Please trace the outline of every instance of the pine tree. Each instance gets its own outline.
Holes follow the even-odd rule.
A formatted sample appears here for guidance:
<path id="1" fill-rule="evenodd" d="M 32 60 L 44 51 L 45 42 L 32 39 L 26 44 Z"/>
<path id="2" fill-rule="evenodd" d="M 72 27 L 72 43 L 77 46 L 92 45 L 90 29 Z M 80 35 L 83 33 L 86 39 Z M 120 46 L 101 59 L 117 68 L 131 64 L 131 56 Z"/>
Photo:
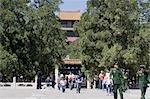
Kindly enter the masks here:
<path id="1" fill-rule="evenodd" d="M 18 62 L 18 66 L 16 69 L 18 73 L 18 75 L 22 75 L 27 77 L 29 80 L 29 78 L 33 78 L 34 75 L 37 70 L 41 70 L 44 74 L 46 74 L 53 70 L 56 65 L 58 65 L 62 64 L 62 58 L 64 55 L 64 50 L 63 50 L 65 47 L 64 34 L 60 29 L 60 27 L 58 19 L 56 15 L 55 16 L 55 12 L 59 10 L 58 5 L 62 2 L 59 0 L 35 0 L 31 2 L 30 0 L 1 0 L 0 3 L 0 25 L 0 42 L 6 51 L 7 51 L 11 54 L 15 54 L 17 56 Z"/>
<path id="2" fill-rule="evenodd" d="M 87 11 L 82 15 L 81 22 L 77 23 L 75 27 L 79 34 L 81 38 L 80 39 L 81 50 L 83 65 L 84 65 L 86 70 L 94 71 L 98 70 L 98 67 L 109 67 L 113 65 L 115 63 L 117 63 L 122 67 L 126 69 L 136 70 L 140 64 L 144 63 L 148 61 L 148 59 L 147 58 L 141 59 L 144 49 L 141 48 L 140 33 L 139 24 L 137 24 L 138 20 L 138 7 L 136 3 L 136 0 L 88 0 L 87 3 Z M 142 43 L 143 47 L 147 46 L 148 45 Z M 147 50 L 144 55 L 148 53 Z M 145 64 L 148 65 L 147 63 Z"/>

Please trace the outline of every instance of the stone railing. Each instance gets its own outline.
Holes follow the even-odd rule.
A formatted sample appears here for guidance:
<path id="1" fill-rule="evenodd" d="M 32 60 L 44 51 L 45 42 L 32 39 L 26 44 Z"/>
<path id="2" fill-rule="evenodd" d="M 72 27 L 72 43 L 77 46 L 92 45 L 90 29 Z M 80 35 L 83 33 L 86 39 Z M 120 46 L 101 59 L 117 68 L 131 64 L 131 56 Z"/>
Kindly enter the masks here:
<path id="1" fill-rule="evenodd" d="M 35 82 L 16 82 L 16 77 L 13 77 L 13 82 L 0 82 L 0 88 L 12 88 L 16 89 L 14 88 L 18 89 L 23 88 L 27 88 L 36 89 L 37 85 L 37 77 L 35 77 Z M 42 85 L 43 89 L 45 84 L 46 86 L 46 83 L 44 82 L 42 82 Z"/>
<path id="2" fill-rule="evenodd" d="M 35 82 L 16 82 L 16 77 L 13 77 L 13 82 L 0 82 L 0 88 L 31 88 L 35 89 L 37 85 L 37 81 L 36 83 L 37 80 L 37 77 L 35 77 Z"/>
<path id="3" fill-rule="evenodd" d="M 36 88 L 36 84 L 33 82 L 34 83 L 28 82 L 21 82 L 17 83 L 9 82 L 0 82 L 0 88 Z"/>
<path id="4" fill-rule="evenodd" d="M 12 88 L 16 89 L 14 88 L 18 89 L 25 88 L 36 89 L 37 84 L 34 82 L 19 82 L 15 83 L 11 82 L 0 82 L 0 88 L 10 88 L 14 89 Z M 45 85 L 47 84 L 43 82 L 42 84 L 42 88 L 44 88 L 44 84 Z"/>

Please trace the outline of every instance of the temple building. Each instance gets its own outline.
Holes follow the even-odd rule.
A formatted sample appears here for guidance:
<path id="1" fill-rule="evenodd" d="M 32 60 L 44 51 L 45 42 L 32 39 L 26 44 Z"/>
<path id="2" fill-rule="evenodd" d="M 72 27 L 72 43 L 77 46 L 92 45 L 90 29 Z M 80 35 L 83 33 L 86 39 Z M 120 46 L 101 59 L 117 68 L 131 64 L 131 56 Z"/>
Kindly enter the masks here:
<path id="1" fill-rule="evenodd" d="M 80 11 L 61 11 L 58 13 L 59 21 L 60 19 L 61 29 L 65 31 L 66 34 L 65 35 L 66 39 L 65 37 L 67 43 L 69 44 L 73 42 L 78 39 L 79 36 L 75 31 L 73 26 L 76 21 L 77 23 L 80 19 Z M 78 74 L 78 70 L 79 72 L 81 68 L 81 61 L 78 59 L 70 59 L 68 54 L 67 56 L 64 60 L 64 65 L 60 68 L 59 69 L 59 73 L 62 73 L 68 75 L 70 71 L 71 72 L 75 74 Z"/>
<path id="2" fill-rule="evenodd" d="M 77 39 L 79 35 L 74 31 L 74 26 L 73 28 L 74 23 L 80 20 L 80 15 L 81 17 L 80 12 L 81 11 L 60 11 L 58 15 L 59 19 L 60 19 L 61 27 L 62 30 L 66 31 L 66 35 L 65 33 L 66 37 L 66 41 L 69 42 L 73 42 Z"/>
<path id="3" fill-rule="evenodd" d="M 80 11 L 60 11 L 58 14 L 59 20 L 61 25 L 61 29 L 65 31 L 66 35 L 65 33 L 65 38 L 67 43 L 70 44 L 75 41 L 79 38 L 79 35 L 75 32 L 74 27 L 73 28 L 74 23 L 79 21 L 81 16 Z M 69 75 L 70 71 L 71 72 L 76 75 L 80 72 L 78 71 L 81 71 L 81 60 L 79 59 L 71 59 L 70 60 L 69 55 L 67 55 L 66 58 L 63 59 L 64 63 L 63 66 L 59 67 L 55 69 L 55 76 L 57 80 L 58 74 L 62 74 Z"/>

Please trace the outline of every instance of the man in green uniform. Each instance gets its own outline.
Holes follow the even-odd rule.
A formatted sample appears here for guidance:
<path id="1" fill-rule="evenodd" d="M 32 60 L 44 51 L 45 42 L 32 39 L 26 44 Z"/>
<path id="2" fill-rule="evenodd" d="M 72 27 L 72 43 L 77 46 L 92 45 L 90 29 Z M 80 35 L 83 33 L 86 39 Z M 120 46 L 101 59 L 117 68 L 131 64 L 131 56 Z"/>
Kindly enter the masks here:
<path id="1" fill-rule="evenodd" d="M 139 87 L 141 91 L 141 99 L 145 99 L 145 95 L 148 85 L 148 73 L 145 69 L 145 66 L 143 65 L 140 66 L 140 71 L 138 71 L 137 76 L 138 77 Z"/>
<path id="2" fill-rule="evenodd" d="M 127 70 L 125 71 L 124 72 L 124 76 L 123 74 L 124 80 L 124 86 L 123 84 L 124 90 L 123 88 L 124 92 L 128 89 L 128 83 L 129 71 Z"/>
<path id="3" fill-rule="evenodd" d="M 123 75 L 120 69 L 119 70 L 117 63 L 116 65 L 115 63 L 114 68 L 111 72 L 110 76 L 111 76 L 113 81 L 114 95 L 114 99 L 117 99 L 118 94 L 117 96 L 117 92 L 119 89 L 120 97 L 122 99 L 123 99 L 123 86 L 124 82 L 123 84 L 124 79 L 123 81 Z"/>

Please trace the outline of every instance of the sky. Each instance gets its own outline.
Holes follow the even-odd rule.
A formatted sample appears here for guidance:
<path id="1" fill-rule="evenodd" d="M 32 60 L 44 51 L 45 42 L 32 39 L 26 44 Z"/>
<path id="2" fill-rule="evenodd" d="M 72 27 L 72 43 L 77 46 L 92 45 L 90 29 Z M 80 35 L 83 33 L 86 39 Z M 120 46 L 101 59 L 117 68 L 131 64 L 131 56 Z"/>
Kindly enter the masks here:
<path id="1" fill-rule="evenodd" d="M 74 10 L 72 11 L 76 10 L 79 10 L 83 13 L 85 11 L 86 7 L 86 0 L 62 0 L 63 2 L 64 3 L 60 5 L 60 10 L 65 10 L 69 11 L 67 10 L 71 11 Z"/>

